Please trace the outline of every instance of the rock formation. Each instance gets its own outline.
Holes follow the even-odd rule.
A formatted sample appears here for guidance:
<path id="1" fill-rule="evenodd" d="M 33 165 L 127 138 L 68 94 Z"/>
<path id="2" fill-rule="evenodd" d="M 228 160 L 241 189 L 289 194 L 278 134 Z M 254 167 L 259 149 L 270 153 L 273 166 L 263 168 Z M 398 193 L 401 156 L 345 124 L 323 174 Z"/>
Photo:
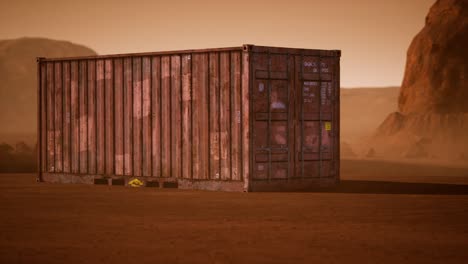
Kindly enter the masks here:
<path id="1" fill-rule="evenodd" d="M 402 157 L 438 157 L 449 159 L 458 157 L 468 149 L 468 87 L 466 79 L 468 56 L 468 0 L 438 0 L 431 8 L 426 18 L 425 26 L 414 38 L 408 50 L 406 67 L 398 102 L 399 111 L 389 115 L 379 127 L 373 140 L 370 144 L 380 147 L 381 152 Z"/>
<path id="2" fill-rule="evenodd" d="M 438 0 L 431 8 L 426 18 L 426 25 L 414 38 L 407 52 L 406 68 L 399 98 L 399 109 L 403 114 L 432 112 L 441 113 L 451 113 L 468 112 L 468 88 L 466 79 L 468 56 L 468 0 Z"/>

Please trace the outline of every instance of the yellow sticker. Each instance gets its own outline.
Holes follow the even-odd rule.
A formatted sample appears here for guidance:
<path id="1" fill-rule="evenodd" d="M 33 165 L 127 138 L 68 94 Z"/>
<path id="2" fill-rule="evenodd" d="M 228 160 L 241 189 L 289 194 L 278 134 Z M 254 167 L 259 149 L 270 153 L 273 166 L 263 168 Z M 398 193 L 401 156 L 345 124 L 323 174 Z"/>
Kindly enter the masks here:
<path id="1" fill-rule="evenodd" d="M 331 122 L 325 122 L 325 129 L 326 131 L 330 131 L 331 129 Z"/>
<path id="2" fill-rule="evenodd" d="M 140 180 L 136 178 L 128 182 L 128 185 L 132 187 L 139 187 L 143 186 L 143 182 Z"/>

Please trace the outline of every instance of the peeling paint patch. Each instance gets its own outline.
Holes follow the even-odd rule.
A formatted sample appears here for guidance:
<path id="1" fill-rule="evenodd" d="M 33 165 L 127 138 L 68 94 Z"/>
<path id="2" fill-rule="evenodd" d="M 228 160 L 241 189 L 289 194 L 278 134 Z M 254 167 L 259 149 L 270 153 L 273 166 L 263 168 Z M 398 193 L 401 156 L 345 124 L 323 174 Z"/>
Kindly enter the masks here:
<path id="1" fill-rule="evenodd" d="M 49 155 L 54 155 L 54 146 L 55 132 L 52 130 L 51 130 L 47 132 L 47 148 Z"/>
<path id="2" fill-rule="evenodd" d="M 189 88 L 187 89 L 183 89 L 182 92 L 182 100 L 185 101 L 190 101 L 191 99 L 191 89 Z"/>
<path id="3" fill-rule="evenodd" d="M 129 174 L 131 171 L 131 166 L 130 168 L 131 162 L 131 157 L 129 153 L 125 153 L 123 156 L 124 162 L 124 166 L 125 168 L 124 172 L 125 174 Z"/>
<path id="4" fill-rule="evenodd" d="M 142 117 L 141 100 L 142 93 L 141 86 L 141 82 L 136 82 L 134 88 L 134 93 L 133 112 L 133 117 L 136 118 L 140 118 Z"/>
<path id="5" fill-rule="evenodd" d="M 212 132 L 211 133 L 211 145 L 210 152 L 214 160 L 219 160 L 219 133 L 216 131 Z"/>
<path id="6" fill-rule="evenodd" d="M 220 133 L 221 135 L 221 144 L 223 145 L 227 145 L 228 139 L 228 133 L 226 132 L 222 132 Z M 228 148 L 221 148 L 221 159 L 223 160 L 227 159 L 227 152 Z"/>
<path id="7" fill-rule="evenodd" d="M 116 155 L 115 156 L 115 160 L 117 164 L 123 164 L 124 156 L 122 154 L 118 154 Z"/>
<path id="8" fill-rule="evenodd" d="M 89 150 L 88 149 L 87 140 L 87 125 L 88 116 L 86 115 L 82 115 L 84 116 L 80 116 L 79 121 L 80 126 L 79 129 L 80 138 L 79 145 L 79 150 L 80 152 Z"/>

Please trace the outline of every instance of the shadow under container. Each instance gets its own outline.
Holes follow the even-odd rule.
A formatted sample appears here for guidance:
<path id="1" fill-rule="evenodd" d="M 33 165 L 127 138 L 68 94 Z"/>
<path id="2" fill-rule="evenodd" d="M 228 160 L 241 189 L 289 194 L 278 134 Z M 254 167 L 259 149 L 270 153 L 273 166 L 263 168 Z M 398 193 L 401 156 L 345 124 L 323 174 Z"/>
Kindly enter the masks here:
<path id="1" fill-rule="evenodd" d="M 38 159 L 39 169 L 38 180 L 43 182 L 100 184 L 233 191 L 299 191 L 337 184 L 340 176 L 339 123 L 340 51 L 284 48 L 244 45 L 240 47 L 65 58 L 38 58 Z"/>

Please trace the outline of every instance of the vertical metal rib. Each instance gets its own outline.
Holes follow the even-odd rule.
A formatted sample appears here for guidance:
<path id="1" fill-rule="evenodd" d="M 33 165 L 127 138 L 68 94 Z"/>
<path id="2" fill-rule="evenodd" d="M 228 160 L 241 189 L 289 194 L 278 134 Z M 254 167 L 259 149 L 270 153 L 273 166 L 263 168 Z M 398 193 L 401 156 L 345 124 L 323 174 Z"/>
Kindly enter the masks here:
<path id="1" fill-rule="evenodd" d="M 125 103 L 126 85 L 127 79 L 125 76 L 125 64 L 126 58 L 122 58 L 122 97 L 122 106 L 121 104 L 122 112 L 122 152 L 123 156 L 122 161 L 122 175 L 126 175 L 125 158 L 125 130 Z M 97 113 L 97 106 L 95 106 L 96 110 Z M 96 90 L 97 92 L 97 88 L 96 86 Z M 96 95 L 97 97 L 97 93 L 96 91 Z M 96 141 L 97 143 L 97 138 Z"/>
<path id="2" fill-rule="evenodd" d="M 87 164 L 86 168 L 86 172 L 88 175 L 90 171 L 89 168 L 90 164 L 89 159 L 90 154 L 89 147 L 89 132 L 88 134 L 89 128 L 89 97 L 88 76 L 88 69 L 89 65 L 88 64 L 88 60 L 84 60 L 85 70 L 85 74 L 84 72 L 85 78 L 85 85 L 84 83 L 85 90 L 84 95 L 85 93 L 85 99 L 84 97 L 85 102 L 86 130 L 86 158 Z M 62 164 L 62 168 L 63 170 L 63 166 Z M 63 86 L 62 89 L 63 91 Z M 63 148 L 63 143 L 62 146 Z"/>
<path id="3" fill-rule="evenodd" d="M 112 91 L 113 89 L 112 98 L 112 102 L 113 110 L 112 108 L 113 114 L 113 138 L 112 136 L 113 144 L 113 158 L 112 156 L 113 164 L 113 175 L 116 175 L 116 164 L 117 166 L 116 157 L 116 129 L 116 107 L 115 92 L 116 94 L 115 83 L 116 74 L 115 65 L 115 59 L 112 59 Z M 89 142 L 89 137 L 88 140 Z M 88 163 L 89 165 L 89 160 Z"/>
<path id="4" fill-rule="evenodd" d="M 78 107 L 77 113 L 75 113 L 75 118 L 74 116 L 75 119 L 77 114 L 79 116 L 77 117 L 81 117 L 80 114 L 81 109 L 80 106 L 80 85 L 81 65 L 81 61 L 77 60 L 76 62 L 77 68 L 76 70 L 78 71 L 77 76 L 77 87 L 76 85 L 77 93 L 77 100 L 76 100 Z M 77 173 L 80 174 L 81 172 L 81 156 L 80 152 L 81 138 L 81 122 L 80 118 L 79 118 L 77 124 L 78 122 L 78 131 L 77 135 L 78 139 L 78 147 L 77 145 L 78 151 L 74 153 L 77 154 L 78 165 L 77 163 Z"/>
<path id="5" fill-rule="evenodd" d="M 121 144 L 123 157 L 125 157 L 125 127 L 124 129 L 125 123 L 125 110 L 124 112 L 125 106 L 125 86 L 126 88 L 125 81 L 126 81 L 125 76 L 125 58 L 122 58 L 121 61 L 121 106 L 122 117 L 121 126 L 122 140 Z M 125 175 L 125 158 L 122 158 L 122 175 Z"/>
<path id="6" fill-rule="evenodd" d="M 323 177 L 322 176 L 322 109 L 324 102 L 323 100 L 325 100 L 325 95 L 323 99 L 322 96 L 322 81 L 321 68 L 322 58 L 320 54 L 319 57 L 318 65 L 319 77 L 319 133 L 319 178 Z"/>
<path id="7" fill-rule="evenodd" d="M 303 68 L 304 60 L 302 52 L 301 53 L 300 73 L 299 80 L 300 78 L 300 96 L 301 104 L 300 102 L 301 108 L 301 178 L 304 178 L 304 102 L 303 95 L 304 91 L 303 72 Z"/>
<path id="8" fill-rule="evenodd" d="M 180 120 L 179 125 L 179 135 L 180 141 L 179 139 L 180 149 L 180 171 L 179 178 L 183 179 L 183 152 L 182 148 L 183 136 L 183 93 L 182 95 L 183 87 L 183 73 L 182 69 L 183 65 L 183 56 L 185 55 L 179 55 L 179 99 L 180 97 L 179 104 L 179 116 Z"/>
<path id="9" fill-rule="evenodd" d="M 243 100 L 242 102 L 243 96 L 243 90 L 242 88 L 243 82 L 242 78 L 243 74 L 243 55 L 242 51 L 239 55 L 240 61 L 240 72 L 241 70 L 240 78 L 239 83 L 240 81 L 240 107 L 239 105 L 240 111 L 240 115 L 239 119 L 240 125 L 240 136 L 239 140 L 240 146 L 240 161 L 241 159 L 240 166 L 240 178 L 243 182 L 244 180 L 244 169 L 243 171 L 244 166 L 243 159 L 244 155 L 243 150 L 244 152 L 244 145 L 242 144 L 243 140 L 243 106 L 242 108 Z"/>
<path id="10" fill-rule="evenodd" d="M 65 76 L 63 62 L 62 60 L 60 63 L 61 74 L 62 94 L 61 93 L 62 98 L 62 102 L 61 119 L 61 147 L 62 145 L 61 154 L 62 172 L 65 172 L 64 165 L 64 150 L 63 152 L 64 146 L 64 126 L 65 106 L 64 108 L 65 102 L 65 81 L 64 74 Z"/>
<path id="11" fill-rule="evenodd" d="M 228 52 L 229 57 L 228 55 L 229 75 L 228 77 L 229 81 L 229 94 L 228 92 L 229 100 L 229 110 L 227 118 L 228 120 L 229 128 L 229 132 L 228 134 L 230 139 L 229 140 L 229 180 L 232 180 L 232 170 L 233 172 L 232 159 L 233 155 L 232 150 L 233 141 L 232 140 L 232 120 L 233 106 L 232 102 L 233 98 L 232 92 L 233 94 L 233 80 L 232 75 L 233 77 L 232 68 L 232 59 L 231 52 Z"/>
<path id="12" fill-rule="evenodd" d="M 286 55 L 286 64 L 287 84 L 287 105 L 288 103 L 287 112 L 287 127 L 286 131 L 287 135 L 286 134 L 287 150 L 287 157 L 288 161 L 287 174 L 287 180 L 289 181 L 291 176 L 290 173 L 290 154 L 291 142 L 289 142 L 290 136 L 290 113 L 291 109 L 290 94 L 290 75 L 289 70 L 290 70 L 289 66 L 289 62 L 290 56 L 288 52 Z"/>
<path id="13" fill-rule="evenodd" d="M 144 149 L 148 146 L 144 146 L 143 143 L 144 117 L 143 112 L 143 94 L 144 96 L 143 90 L 144 92 L 143 85 L 143 75 L 144 69 L 143 65 L 144 57 L 141 57 L 140 60 L 140 109 L 141 113 L 140 118 L 141 118 L 140 127 L 140 143 L 139 141 L 140 147 L 140 156 L 141 154 L 140 163 L 140 175 L 145 177 L 144 172 L 144 156 L 145 152 Z"/>
<path id="14" fill-rule="evenodd" d="M 52 63 L 52 83 L 53 87 L 52 98 L 52 111 L 53 135 L 53 143 L 52 147 L 53 153 L 53 171 L 55 174 L 57 165 L 56 162 L 57 162 L 56 157 L 56 132 L 55 121 L 56 111 L 55 107 L 56 95 L 55 74 L 55 63 Z"/>
<path id="15" fill-rule="evenodd" d="M 153 116 L 154 112 L 153 105 L 153 57 L 149 56 L 151 57 L 148 57 L 150 70 L 149 71 L 149 87 L 150 115 L 150 119 L 149 117 L 150 123 L 150 155 L 149 159 L 150 163 L 150 176 L 155 176 L 153 173 L 153 122 Z"/>
<path id="16" fill-rule="evenodd" d="M 193 106 L 193 53 L 189 53 L 190 63 L 190 111 L 190 142 L 193 142 L 193 111 L 194 113 Z M 194 152 L 193 150 L 193 146 L 190 146 L 190 153 L 191 151 L 190 160 L 191 158 L 190 166 L 190 179 L 193 179 L 193 156 Z"/>
<path id="17" fill-rule="evenodd" d="M 104 93 L 102 98 L 104 106 L 103 120 L 103 124 L 102 126 L 104 131 L 103 136 L 104 134 L 104 149 L 102 150 L 104 155 L 103 163 L 103 174 L 107 176 L 107 166 L 108 168 L 107 159 L 107 154 L 108 156 L 107 149 L 107 137 L 106 116 L 107 105 L 106 101 L 107 95 L 106 90 L 107 86 L 106 77 L 106 60 L 104 59 L 102 60 L 103 66 L 103 83 L 102 87 Z"/>
<path id="18" fill-rule="evenodd" d="M 210 64 L 211 60 L 210 59 L 210 53 L 207 53 L 207 72 L 205 73 L 207 76 L 207 84 L 208 88 L 207 93 L 207 98 L 208 118 L 208 168 L 208 179 L 212 179 L 211 170 L 211 129 L 210 131 L 211 124 L 210 99 L 211 95 L 211 91 L 210 70 Z M 181 107 L 181 111 L 182 113 L 182 109 Z M 182 141 L 182 136 L 181 139 Z"/>
<path id="19" fill-rule="evenodd" d="M 217 99 L 216 97 L 217 102 L 218 110 L 217 108 L 218 113 L 221 113 L 221 101 L 220 103 L 221 97 L 221 52 L 218 52 L 217 55 L 218 58 L 217 67 L 218 84 L 217 89 Z M 221 114 L 217 114 L 218 120 L 218 149 L 218 180 L 221 180 L 221 128 Z"/>
<path id="20" fill-rule="evenodd" d="M 38 87 L 37 102 L 38 109 L 37 116 L 37 155 L 38 159 L 37 162 L 38 176 L 37 181 L 42 181 L 42 175 L 44 163 L 43 165 L 42 160 L 42 155 L 43 155 L 42 151 L 44 147 L 43 145 L 42 136 L 42 128 L 44 124 L 43 125 L 42 118 L 43 112 L 42 95 L 43 89 L 42 84 L 43 80 L 42 71 L 42 64 L 41 59 L 38 59 L 37 68 L 37 83 Z"/>
<path id="21" fill-rule="evenodd" d="M 249 125 L 250 127 L 248 135 L 248 140 L 250 156 L 249 176 L 248 183 L 248 188 L 250 188 L 250 184 L 253 174 L 255 161 L 254 163 L 254 152 L 255 154 L 254 145 L 254 139 L 255 135 L 253 107 L 253 88 L 254 84 L 253 65 L 253 61 L 255 62 L 254 52 L 249 51 L 248 63 L 249 71 L 248 69 L 249 79 L 249 89 L 248 87 L 249 103 Z"/>
<path id="22" fill-rule="evenodd" d="M 133 122 L 134 116 L 134 110 L 133 112 L 134 106 L 133 107 L 134 101 L 134 65 L 134 58 L 130 58 L 131 70 L 131 87 L 132 91 L 131 93 L 131 97 L 129 100 L 131 114 L 130 119 L 129 121 L 131 126 L 130 133 L 130 140 L 133 144 L 130 144 L 131 148 L 130 154 L 129 157 L 132 165 L 131 166 L 131 172 L 130 174 L 135 177 L 134 156 L 134 128 Z"/>
<path id="23" fill-rule="evenodd" d="M 290 156 L 291 152 L 291 143 L 293 142 L 289 142 L 290 128 L 291 121 L 289 117 L 291 110 L 291 96 L 289 95 L 291 87 L 290 86 L 291 77 L 289 74 L 289 54 L 290 53 L 286 54 L 286 70 L 288 86 L 287 85 L 288 101 L 288 106 L 287 111 L 288 109 L 287 115 L 288 123 L 286 129 L 286 139 L 288 151 L 288 172 L 287 176 L 289 181 L 291 177 L 291 168 L 290 170 L 291 158 Z"/>
<path id="24" fill-rule="evenodd" d="M 45 145 L 44 147 L 46 151 L 45 152 L 45 157 L 44 171 L 49 172 L 49 165 L 48 167 L 49 159 L 49 147 L 48 149 L 49 143 L 49 138 L 48 134 L 49 130 L 48 119 L 48 110 L 49 112 L 48 105 L 48 84 L 49 80 L 48 75 L 48 70 L 47 63 L 44 63 L 45 75 L 45 87 L 43 87 L 44 91 L 44 104 L 45 112 L 44 110 L 45 119 L 46 121 L 44 125 L 45 127 Z"/>
<path id="25" fill-rule="evenodd" d="M 268 122 L 267 133 L 268 153 L 268 181 L 272 180 L 271 179 L 271 171 L 272 173 L 271 164 L 271 150 L 272 152 L 271 142 L 270 137 L 271 139 L 271 78 L 271 55 L 269 50 L 267 54 L 268 62 L 268 112 Z"/>
<path id="26" fill-rule="evenodd" d="M 169 89 L 168 98 L 164 98 L 169 101 L 168 102 L 169 106 L 169 127 L 168 125 L 169 133 L 169 143 L 168 141 L 169 147 L 169 176 L 167 177 L 172 178 L 173 176 L 173 167 L 172 154 L 174 150 L 172 143 L 172 137 L 173 137 L 172 133 L 174 133 L 172 130 L 172 79 L 172 55 L 168 55 L 169 65 Z"/>
<path id="27" fill-rule="evenodd" d="M 160 170 L 159 173 L 159 177 L 163 177 L 162 172 L 162 133 L 162 96 L 162 64 L 163 56 L 159 56 L 159 81 L 159 108 L 159 142 L 160 140 L 159 149 L 159 165 Z"/>
<path id="28" fill-rule="evenodd" d="M 95 144 L 94 148 L 95 154 L 95 174 L 98 174 L 98 153 L 97 149 L 98 141 L 98 125 L 97 114 L 98 110 L 97 97 L 98 90 L 97 85 L 98 69 L 97 64 L 97 60 L 94 60 L 94 120 Z M 71 98 L 70 100 L 70 108 L 71 106 Z M 70 139 L 72 133 L 70 131 Z M 71 72 L 70 74 L 70 81 L 71 79 Z M 69 68 L 71 69 L 71 64 Z M 71 83 L 70 86 L 71 88 Z M 71 108 L 70 111 L 71 113 Z M 71 147 L 71 142 L 70 145 Z"/>

